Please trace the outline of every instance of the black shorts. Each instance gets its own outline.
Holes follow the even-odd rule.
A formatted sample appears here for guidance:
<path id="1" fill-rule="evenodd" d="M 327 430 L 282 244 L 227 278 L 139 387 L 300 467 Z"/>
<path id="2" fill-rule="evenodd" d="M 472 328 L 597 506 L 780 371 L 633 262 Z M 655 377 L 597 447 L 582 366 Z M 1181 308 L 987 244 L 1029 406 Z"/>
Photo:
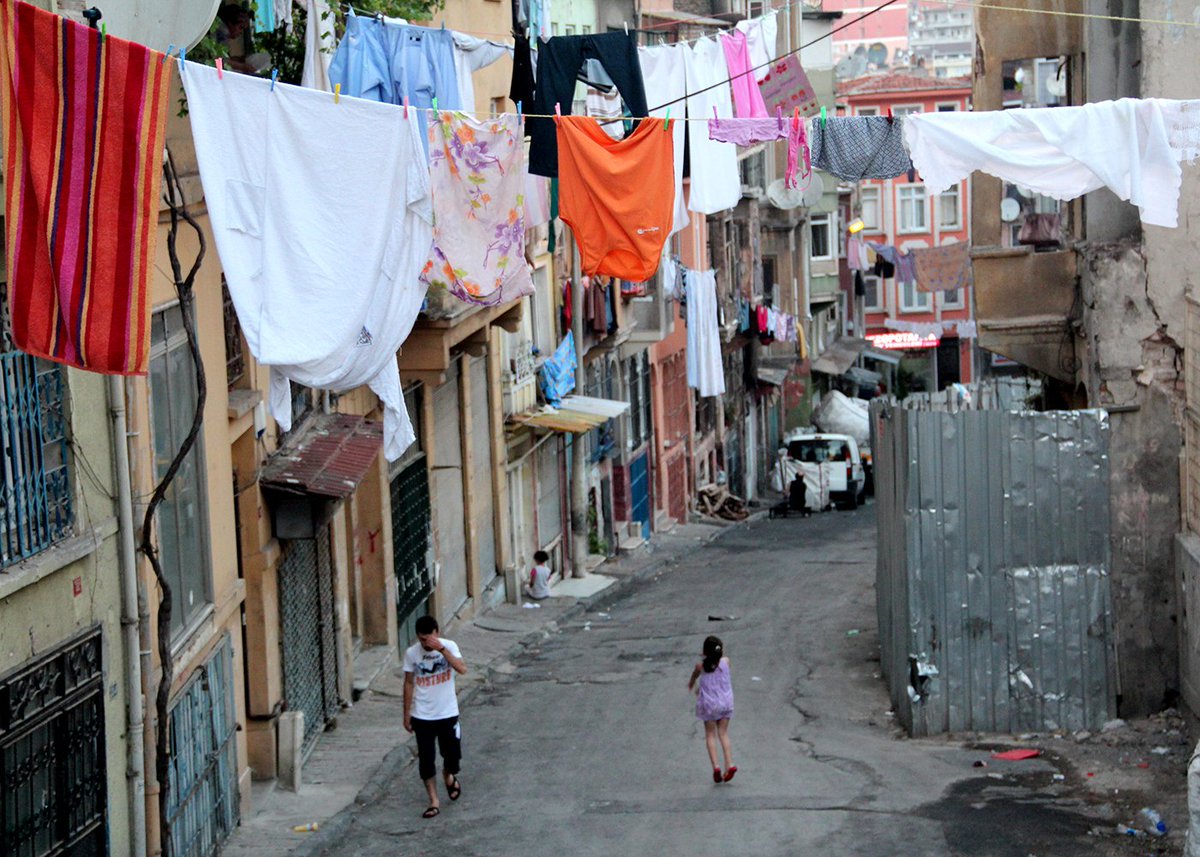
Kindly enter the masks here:
<path id="1" fill-rule="evenodd" d="M 453 775 L 459 773 L 461 757 L 461 731 L 459 725 L 459 718 L 455 717 L 436 720 L 422 720 L 412 716 L 411 723 L 417 743 L 418 751 L 419 774 L 422 780 L 432 779 L 437 773 L 435 742 L 441 753 L 444 771 Z"/>

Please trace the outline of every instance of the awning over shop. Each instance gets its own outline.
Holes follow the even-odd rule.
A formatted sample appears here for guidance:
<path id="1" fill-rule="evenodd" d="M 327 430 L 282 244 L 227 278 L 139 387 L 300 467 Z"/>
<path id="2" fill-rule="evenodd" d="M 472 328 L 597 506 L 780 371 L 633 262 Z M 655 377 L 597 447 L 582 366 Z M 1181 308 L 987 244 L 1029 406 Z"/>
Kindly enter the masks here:
<path id="1" fill-rule="evenodd" d="M 898 365 L 900 361 L 900 356 L 896 353 L 869 347 L 863 350 L 863 356 L 868 359 L 893 365 Z"/>
<path id="2" fill-rule="evenodd" d="M 811 367 L 813 371 L 835 376 L 839 376 L 846 372 L 869 345 L 868 340 L 842 336 L 835 340 L 813 363 Z"/>
<path id="3" fill-rule="evenodd" d="M 548 406 L 541 410 L 517 415 L 510 418 L 513 422 L 527 426 L 545 428 L 554 431 L 578 434 L 586 433 L 629 410 L 629 403 L 613 400 L 582 396 L 568 396 L 563 399 L 561 407 L 556 409 Z"/>
<path id="4" fill-rule="evenodd" d="M 363 417 L 338 414 L 321 414 L 316 416 L 301 434 L 266 460 L 259 481 L 262 486 L 292 493 L 313 495 L 333 499 L 343 499 L 352 494 L 372 466 L 382 447 L 382 423 L 366 421 Z"/>

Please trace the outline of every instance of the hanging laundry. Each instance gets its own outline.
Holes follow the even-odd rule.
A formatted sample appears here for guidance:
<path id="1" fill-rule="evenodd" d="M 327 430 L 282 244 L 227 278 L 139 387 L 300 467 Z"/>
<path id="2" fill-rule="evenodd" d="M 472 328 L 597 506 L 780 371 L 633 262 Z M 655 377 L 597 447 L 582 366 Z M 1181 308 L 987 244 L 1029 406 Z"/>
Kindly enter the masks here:
<path id="1" fill-rule="evenodd" d="M 591 330 L 599 339 L 605 337 L 609 330 L 608 303 L 605 285 L 596 278 L 584 276 L 582 280 L 582 285 L 585 297 L 588 302 L 588 318 Z"/>
<path id="2" fill-rule="evenodd" d="M 685 270 L 677 257 L 672 256 L 669 252 L 664 252 L 660 269 L 662 279 L 664 296 L 670 300 L 682 300 L 684 295 L 684 276 Z"/>
<path id="3" fill-rule="evenodd" d="M 577 361 L 573 334 L 569 329 L 560 344 L 549 358 L 542 365 L 539 381 L 543 396 L 547 403 L 555 407 L 560 406 L 563 398 L 575 390 Z"/>
<path id="4" fill-rule="evenodd" d="M 430 259 L 420 275 L 426 286 L 444 288 L 465 302 L 487 306 L 504 304 L 535 291 L 525 256 L 525 211 L 524 198 L 526 175 L 521 119 L 513 114 L 480 121 L 462 113 L 440 112 L 429 122 L 430 180 L 434 209 L 433 242 Z"/>
<path id="5" fill-rule="evenodd" d="M 963 242 L 928 248 L 914 248 L 910 252 L 914 262 L 914 271 L 918 290 L 925 292 L 950 291 L 968 287 L 972 280 L 972 268 L 969 245 Z"/>
<path id="6" fill-rule="evenodd" d="M 275 0 L 256 0 L 255 11 L 255 33 L 273 32 L 277 25 L 275 9 Z M 290 5 L 291 0 L 279 0 L 280 3 Z"/>
<path id="7" fill-rule="evenodd" d="M 719 34 L 719 39 L 724 53 L 735 110 L 735 115 L 739 118 L 760 118 L 768 115 L 762 95 L 752 70 L 745 32 L 735 29 Z"/>
<path id="8" fill-rule="evenodd" d="M 331 92 L 332 88 L 329 78 L 329 68 L 335 46 L 334 31 L 335 21 L 327 0 L 306 0 L 305 7 L 306 11 L 305 53 L 301 81 L 301 86 Z"/>
<path id="9" fill-rule="evenodd" d="M 904 117 L 832 117 L 827 120 L 813 120 L 809 142 L 813 166 L 848 181 L 859 181 L 866 178 L 884 179 L 897 177 L 913 167 L 903 140 Z"/>
<path id="10" fill-rule="evenodd" d="M 412 328 L 426 292 L 418 277 L 428 257 L 432 236 L 429 170 L 422 149 L 417 112 L 404 119 L 402 109 L 349 97 L 336 101 L 326 93 L 239 74 L 218 75 L 217 69 L 188 62 L 182 72 L 200 174 L 221 262 L 247 344 L 259 363 L 271 367 L 270 408 L 283 431 L 291 426 L 290 381 L 340 392 L 368 383 L 383 403 L 385 456 L 395 461 L 414 438 L 401 391 L 396 354 Z M 335 182 L 328 181 L 329 164 L 371 165 L 342 171 Z"/>
<path id="11" fill-rule="evenodd" d="M 924 339 L 939 338 L 944 334 L 948 324 L 940 322 L 914 322 L 901 319 L 888 318 L 884 320 L 884 326 L 889 329 L 911 333 Z"/>
<path id="12" fill-rule="evenodd" d="M 905 139 L 930 193 L 942 193 L 977 170 L 1060 200 L 1074 199 L 1103 186 L 1138 207 L 1144 224 L 1176 227 L 1182 163 L 1200 156 L 1196 141 L 1200 138 L 1200 101 L 1178 101 L 1162 99 L 1122 99 L 1074 106 L 993 111 L 919 114 L 912 116 L 913 125 L 906 123 Z"/>
<path id="13" fill-rule="evenodd" d="M 345 32 L 329 65 L 328 73 L 331 84 L 340 84 L 342 94 L 386 103 L 400 103 L 395 94 L 390 54 L 387 48 L 383 22 L 373 18 L 356 16 L 352 7 L 345 18 Z"/>
<path id="14" fill-rule="evenodd" d="M 688 209 L 699 214 L 711 214 L 737 206 L 741 198 L 741 184 L 736 149 L 712 140 L 702 132 L 688 134 L 688 149 L 691 179 Z M 690 94 L 687 99 L 687 114 L 694 119 L 714 117 L 722 120 L 732 118 L 732 103 L 722 48 L 714 39 L 703 37 L 685 50 L 686 86 Z"/>
<path id="15" fill-rule="evenodd" d="M 969 339 L 977 338 L 977 322 L 973 321 L 962 321 L 956 322 L 956 333 L 960 338 Z"/>
<path id="16" fill-rule="evenodd" d="M 23 2 L 0 1 L 0 87 L 5 135 L 6 257 L 9 309 L 14 343 L 21 351 L 84 369 L 111 374 L 145 374 L 148 368 L 150 287 L 157 238 L 166 111 L 173 108 L 170 86 L 171 70 L 160 53 L 113 36 L 102 39 L 97 31 Z"/>
<path id="17" fill-rule="evenodd" d="M 626 140 L 614 141 L 600 130 L 595 120 L 585 117 L 565 116 L 557 120 L 561 217 L 571 228 L 579 246 L 583 270 L 591 275 L 604 274 L 639 282 L 649 279 L 656 272 L 671 225 L 674 205 L 672 136 L 660 121 L 642 122 Z"/>
<path id="18" fill-rule="evenodd" d="M 539 46 L 533 107 L 526 112 L 548 116 L 556 113 L 556 105 L 563 116 L 570 115 L 577 76 L 588 59 L 599 60 L 623 99 L 630 114 L 635 117 L 647 117 L 647 105 L 635 39 L 630 35 L 619 32 L 589 35 L 553 37 Z M 535 174 L 553 177 L 558 175 L 558 151 L 556 147 L 556 133 L 552 119 L 530 116 L 527 125 L 531 141 L 528 169 Z"/>
<path id="19" fill-rule="evenodd" d="M 610 88 L 606 91 L 586 85 L 583 115 L 596 119 L 602 131 L 611 138 L 615 140 L 623 139 L 625 135 L 621 98 L 615 88 Z"/>
<path id="20" fill-rule="evenodd" d="M 527 35 L 529 39 L 535 42 L 549 38 L 551 34 L 551 5 L 550 0 L 518 0 L 512 4 L 513 20 L 513 29 L 515 33 Z"/>
<path id="21" fill-rule="evenodd" d="M 682 118 L 686 110 L 684 100 L 687 90 L 685 60 L 685 55 L 688 49 L 684 43 L 660 46 L 639 48 L 638 53 L 647 101 L 652 106 L 651 115 L 664 118 L 673 110 L 678 118 Z M 677 122 L 672 125 L 675 189 L 674 221 L 669 234 L 675 234 L 688 225 L 689 217 L 683 186 L 685 158 L 686 122 Z"/>
<path id="22" fill-rule="evenodd" d="M 686 368 L 688 385 L 697 390 L 698 396 L 705 397 L 721 395 L 725 393 L 725 385 L 718 319 L 718 305 L 716 289 L 716 273 L 711 270 L 702 272 L 688 270 L 685 276 L 688 295 L 686 320 L 687 330 Z"/>
<path id="23" fill-rule="evenodd" d="M 778 9 L 755 18 L 745 19 L 736 23 L 736 29 L 745 34 L 748 45 L 749 61 L 754 70 L 755 82 L 761 82 L 771 70 L 771 62 L 775 59 L 777 50 L 777 41 Z"/>
<path id="24" fill-rule="evenodd" d="M 728 120 L 708 119 L 709 136 L 711 140 L 745 146 L 784 139 L 788 140 L 787 166 L 785 173 L 785 183 L 788 188 L 798 187 L 799 158 L 802 151 L 806 177 L 811 173 L 811 168 L 803 120 L 777 118 L 734 119 Z"/>
<path id="25" fill-rule="evenodd" d="M 560 329 L 568 331 L 572 330 L 573 316 L 573 289 L 571 279 L 565 279 L 561 291 L 560 324 Z"/>
<path id="26" fill-rule="evenodd" d="M 784 313 L 780 312 L 776 312 L 775 322 L 773 331 L 774 337 L 777 341 L 783 342 L 787 342 L 787 326 L 788 316 Z"/>
<path id="27" fill-rule="evenodd" d="M 877 253 L 876 268 L 876 274 L 886 278 L 894 275 L 898 283 L 916 283 L 916 276 L 913 255 L 890 245 L 886 245 L 873 242 L 867 242 L 868 246 Z M 881 260 L 886 267 L 882 268 L 886 273 L 881 273 Z"/>
<path id="28" fill-rule="evenodd" d="M 864 240 L 857 235 L 851 235 L 847 238 L 846 247 L 847 262 L 849 270 L 858 272 L 868 270 L 869 266 L 867 258 L 867 248 Z"/>
<path id="29" fill-rule="evenodd" d="M 764 345 L 770 345 L 774 340 L 771 319 L 771 312 L 766 306 L 760 305 L 756 308 L 757 330 L 760 343 Z"/>
<path id="30" fill-rule="evenodd" d="M 799 56 L 794 54 L 777 61 L 767 68 L 767 73 L 760 81 L 760 90 L 769 113 L 782 109 L 786 115 L 793 115 L 795 110 L 799 108 L 801 115 L 807 115 L 819 108 L 814 88 L 801 64 Z"/>
<path id="31" fill-rule="evenodd" d="M 530 38 L 522 34 L 518 31 L 514 38 L 513 66 L 509 97 L 514 104 L 532 105 L 534 101 L 535 77 L 532 46 Z"/>
<path id="32" fill-rule="evenodd" d="M 471 111 L 476 110 L 475 91 L 473 77 L 473 73 L 493 64 L 506 56 L 512 55 L 514 48 L 509 45 L 479 38 L 452 30 L 453 51 L 456 75 L 460 92 L 460 109 Z M 439 98 L 439 107 L 443 106 Z"/>
<path id="33" fill-rule="evenodd" d="M 550 222 L 550 180 L 540 176 L 533 176 L 526 171 L 525 176 L 524 207 L 525 229 L 532 229 Z M 519 141 L 519 145 L 523 146 L 523 141 Z"/>

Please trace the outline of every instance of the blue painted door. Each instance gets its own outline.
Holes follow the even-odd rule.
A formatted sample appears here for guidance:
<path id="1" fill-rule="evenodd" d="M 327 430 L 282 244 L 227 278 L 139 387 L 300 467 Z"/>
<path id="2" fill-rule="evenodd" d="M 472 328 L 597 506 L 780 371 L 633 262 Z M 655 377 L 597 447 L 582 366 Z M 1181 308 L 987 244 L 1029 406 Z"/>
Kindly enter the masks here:
<path id="1" fill-rule="evenodd" d="M 648 452 L 644 452 L 639 456 L 630 462 L 631 520 L 642 524 L 642 538 L 650 538 L 650 500 L 648 470 Z"/>

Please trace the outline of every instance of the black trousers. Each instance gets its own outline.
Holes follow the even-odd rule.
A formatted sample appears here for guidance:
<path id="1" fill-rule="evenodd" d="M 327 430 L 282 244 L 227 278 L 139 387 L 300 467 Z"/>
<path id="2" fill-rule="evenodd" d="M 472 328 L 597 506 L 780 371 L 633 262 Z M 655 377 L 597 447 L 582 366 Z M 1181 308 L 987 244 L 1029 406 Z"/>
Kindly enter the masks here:
<path id="1" fill-rule="evenodd" d="M 418 748 L 419 774 L 422 780 L 432 779 L 437 773 L 435 743 L 440 750 L 443 761 L 443 770 L 453 775 L 459 773 L 461 757 L 461 741 L 458 717 L 435 720 L 423 720 L 413 717 L 411 721 Z"/>
<path id="2" fill-rule="evenodd" d="M 556 36 L 541 44 L 538 51 L 536 89 L 532 106 L 525 104 L 525 112 L 544 115 L 554 115 L 556 103 L 564 116 L 570 114 L 577 77 L 586 60 L 595 59 L 600 61 L 633 117 L 644 117 L 649 114 L 635 36 L 621 32 L 577 36 Z M 526 125 L 531 141 L 529 172 L 541 176 L 558 177 L 558 159 L 556 130 L 553 119 L 528 116 Z"/>

